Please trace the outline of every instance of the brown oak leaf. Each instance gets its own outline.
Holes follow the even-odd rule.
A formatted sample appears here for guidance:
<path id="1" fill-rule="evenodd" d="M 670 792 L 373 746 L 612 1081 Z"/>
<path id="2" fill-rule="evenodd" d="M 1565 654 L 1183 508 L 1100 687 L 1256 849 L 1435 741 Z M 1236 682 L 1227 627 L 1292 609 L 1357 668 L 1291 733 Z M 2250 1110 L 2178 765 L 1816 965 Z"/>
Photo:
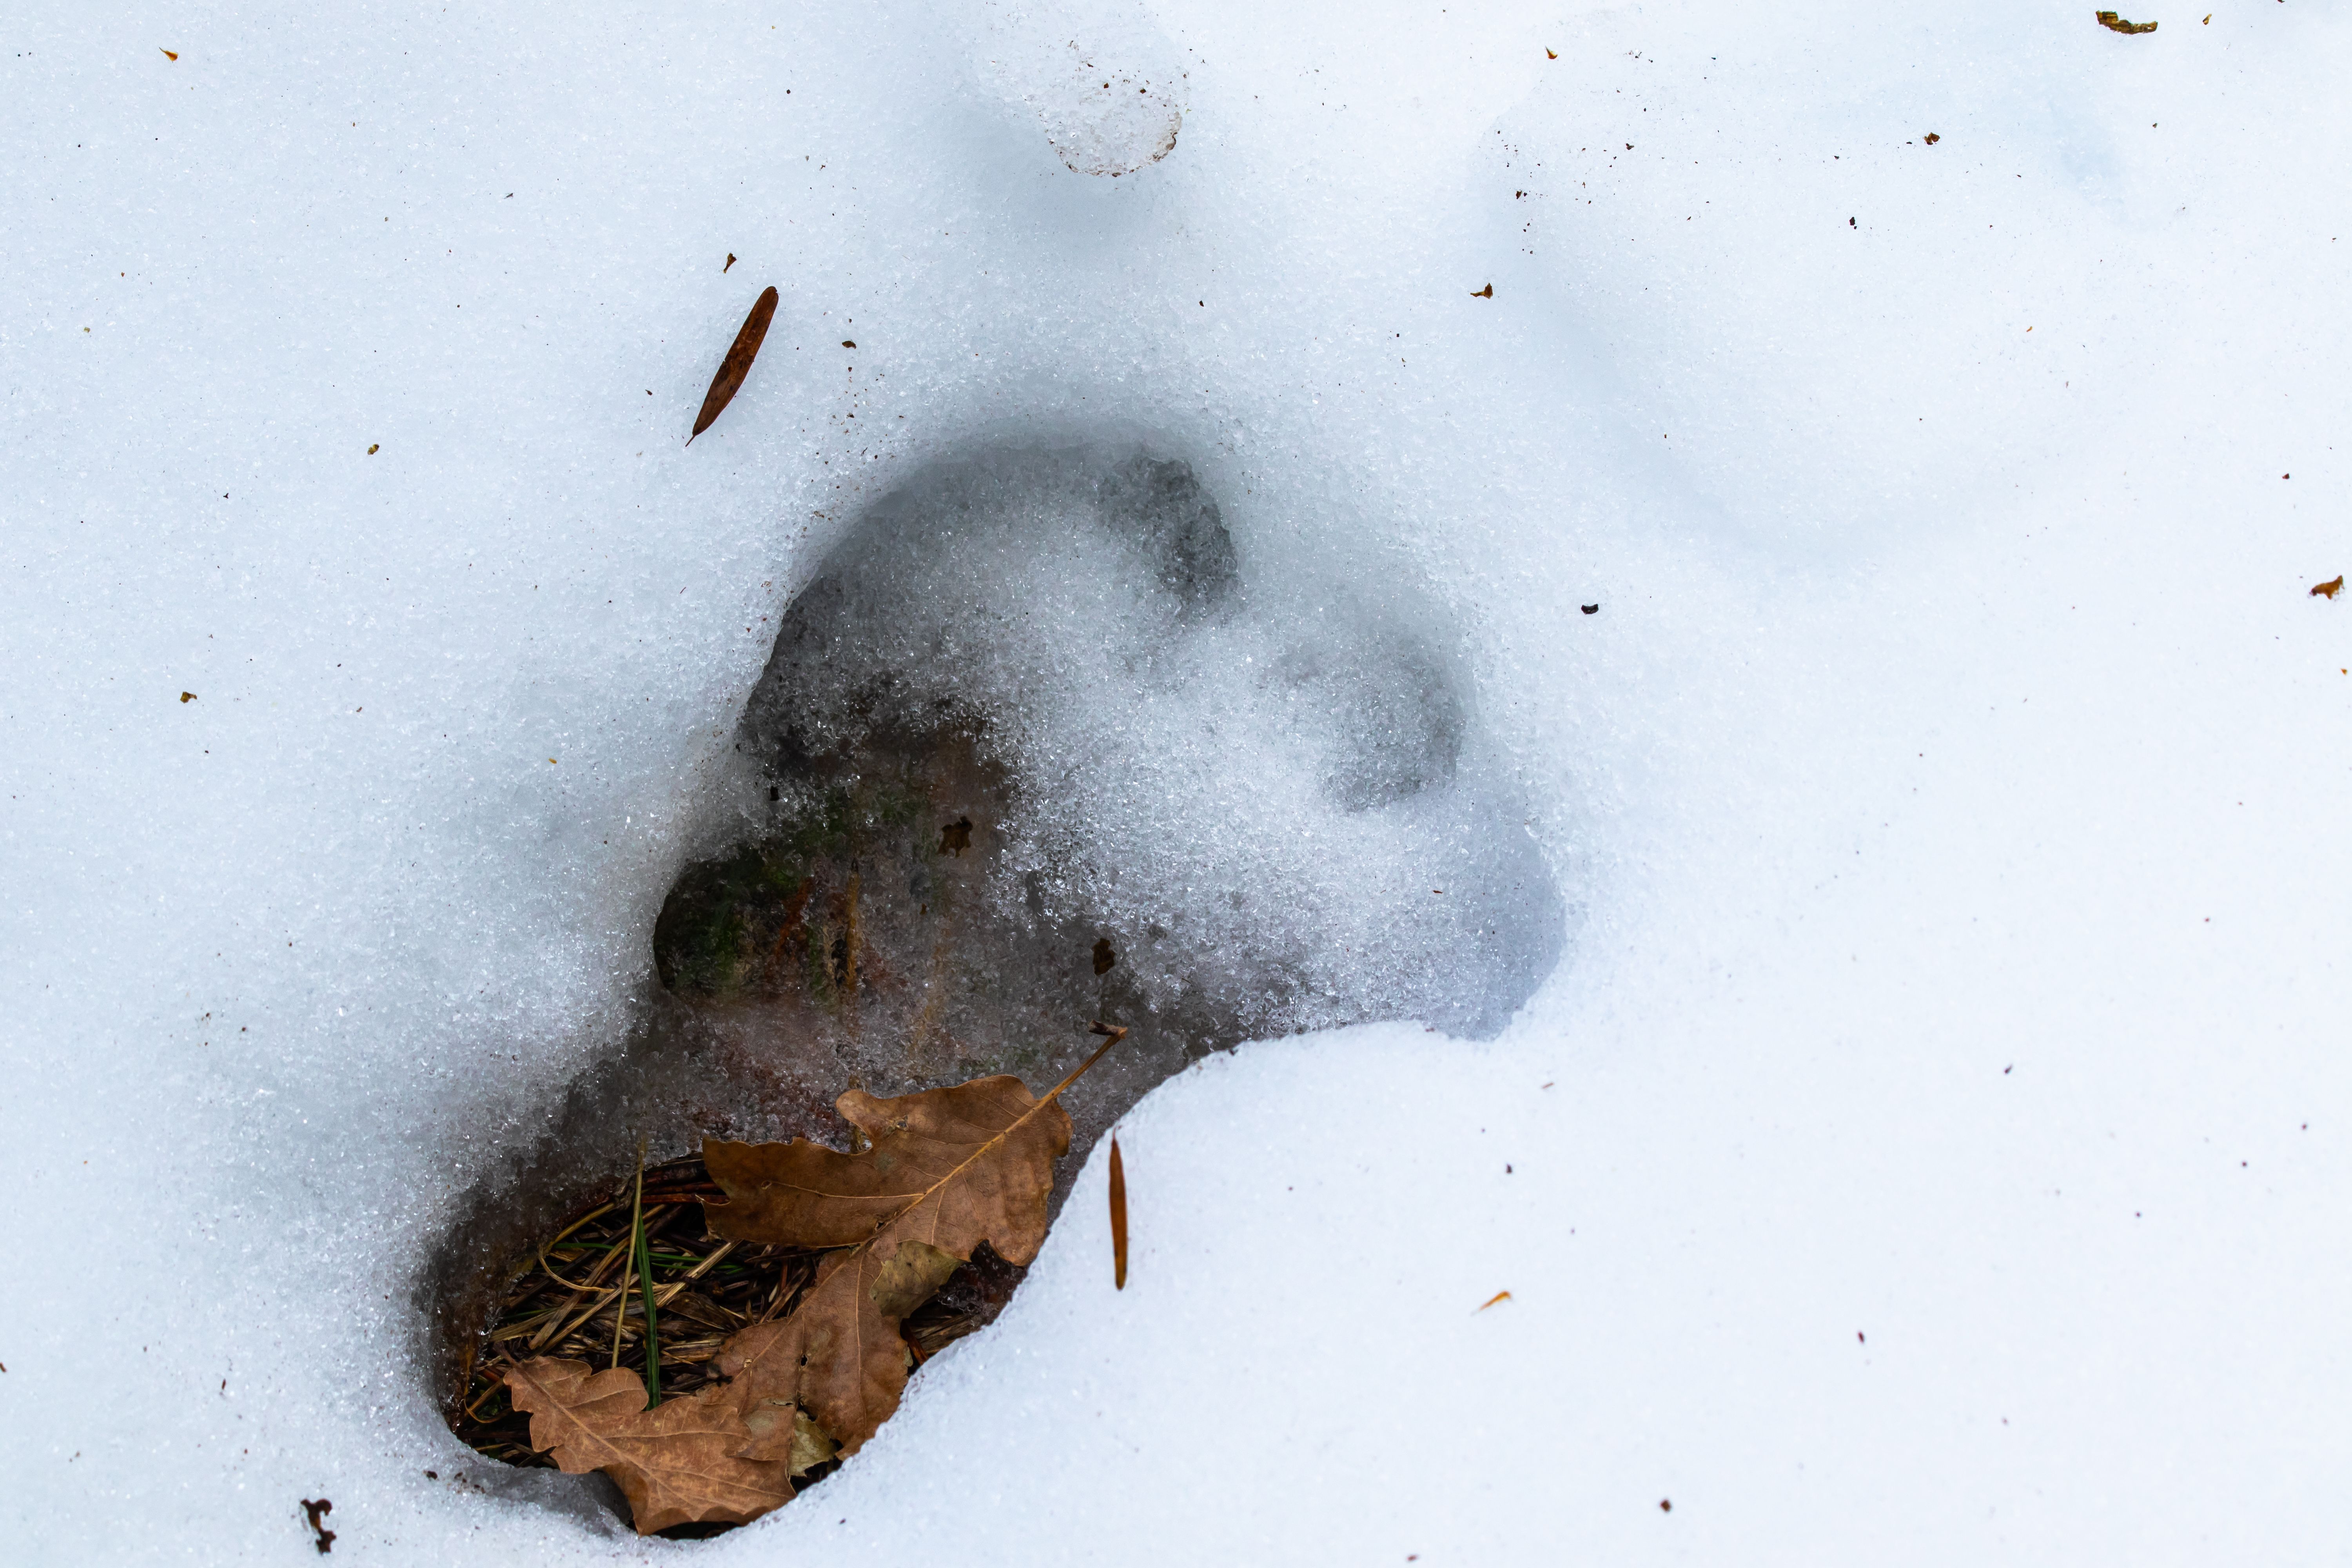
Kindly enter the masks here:
<path id="1" fill-rule="evenodd" d="M 2311 588 L 2309 596 L 2322 596 L 2333 599 L 2343 589 L 2345 578 L 2340 573 L 2336 577 L 2327 582 L 2317 584 Z"/>
<path id="2" fill-rule="evenodd" d="M 716 1361 L 743 1407 L 792 1405 L 808 1411 L 845 1453 L 854 1453 L 897 1407 L 907 1382 L 909 1355 L 898 1328 L 984 1240 L 1006 1261 L 1026 1266 L 1043 1245 L 1055 1160 L 1068 1151 L 1072 1123 L 1055 1100 L 1125 1033 L 1105 1028 L 1110 1037 L 1085 1064 L 1040 1099 L 1009 1075 L 888 1099 L 851 1089 L 835 1102 L 842 1115 L 871 1143 L 862 1153 L 845 1153 L 804 1139 L 765 1144 L 705 1142 L 705 1165 L 730 1201 L 705 1205 L 711 1234 L 733 1240 L 834 1249 L 788 1317 L 746 1330 L 722 1347 Z M 733 1452 L 772 1460 L 788 1453 L 792 1431 L 782 1423 Z"/>
<path id="3" fill-rule="evenodd" d="M 734 1391 L 721 1384 L 646 1410 L 646 1388 L 636 1371 L 621 1367 L 595 1373 L 583 1360 L 539 1357 L 505 1369 L 505 1380 L 514 1409 L 530 1414 L 530 1445 L 551 1455 L 567 1474 L 602 1469 L 622 1487 L 641 1535 L 690 1522 L 748 1522 L 793 1497 L 788 1461 L 744 1458 L 740 1452 L 754 1441 Z M 794 1426 L 788 1409 L 769 1415 L 789 1438 Z"/>

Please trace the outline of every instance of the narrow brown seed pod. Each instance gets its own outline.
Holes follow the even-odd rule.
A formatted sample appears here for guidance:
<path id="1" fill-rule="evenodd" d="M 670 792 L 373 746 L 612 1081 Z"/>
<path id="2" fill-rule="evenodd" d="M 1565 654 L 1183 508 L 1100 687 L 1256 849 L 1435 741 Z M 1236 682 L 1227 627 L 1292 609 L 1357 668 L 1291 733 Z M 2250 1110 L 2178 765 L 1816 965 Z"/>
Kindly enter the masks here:
<path id="1" fill-rule="evenodd" d="M 1115 1269 L 1115 1288 L 1123 1290 L 1127 1276 L 1128 1256 L 1128 1221 L 1123 1163 L 1118 1142 L 1113 1135 L 1108 1167 L 1108 1201 Z"/>
<path id="2" fill-rule="evenodd" d="M 688 444 L 714 423 L 740 388 L 761 345 L 778 303 L 778 291 L 772 285 L 763 290 L 745 320 L 709 386 Z"/>

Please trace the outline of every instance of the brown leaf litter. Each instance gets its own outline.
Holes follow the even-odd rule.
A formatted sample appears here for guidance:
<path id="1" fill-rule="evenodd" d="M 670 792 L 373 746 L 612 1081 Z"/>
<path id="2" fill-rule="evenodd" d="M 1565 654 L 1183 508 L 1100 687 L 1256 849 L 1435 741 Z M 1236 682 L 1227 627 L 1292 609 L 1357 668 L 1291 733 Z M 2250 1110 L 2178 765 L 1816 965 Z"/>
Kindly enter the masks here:
<path id="1" fill-rule="evenodd" d="M 519 1273 L 485 1344 L 467 1352 L 453 1428 L 481 1453 L 509 1462 L 604 1472 L 622 1489 L 639 1532 L 708 1533 L 769 1512 L 860 1447 L 898 1406 L 911 1366 L 987 1321 L 1044 1240 L 1055 1160 L 1068 1151 L 1071 1122 L 1056 1100 L 1126 1032 L 1097 1024 L 1104 1045 L 1042 1098 L 1008 1075 L 883 1100 L 853 1087 L 837 1100 L 857 1149 L 849 1153 L 803 1139 L 768 1145 L 707 1142 L 701 1157 L 655 1167 L 566 1224 Z"/>
<path id="2" fill-rule="evenodd" d="M 1045 1239 L 1054 1161 L 1069 1147 L 1070 1121 L 1055 1100 L 1125 1033 L 1118 1029 L 1088 1060 L 1040 1100 L 1009 1074 L 883 1100 L 855 1088 L 841 1095 L 836 1107 L 870 1146 L 852 1155 L 800 1138 L 784 1144 L 708 1143 L 704 1159 L 730 1201 L 707 1206 L 714 1234 L 745 1241 L 831 1248 L 793 1314 L 736 1336 L 719 1356 L 747 1410 L 762 1403 L 807 1410 L 847 1454 L 854 1453 L 897 1407 L 910 1367 L 898 1325 L 985 1242 L 1001 1259 L 1025 1268 Z M 782 1439 L 780 1432 L 753 1451 L 767 1452 Z"/>
<path id="3" fill-rule="evenodd" d="M 720 1384 L 647 1409 L 645 1380 L 626 1367 L 593 1372 L 586 1362 L 574 1359 L 538 1358 L 506 1370 L 505 1382 L 516 1409 L 530 1414 L 530 1445 L 551 1455 L 568 1474 L 604 1469 L 623 1489 L 640 1534 L 691 1523 L 742 1523 L 771 1510 L 793 1496 L 788 1455 L 764 1460 L 740 1457 L 754 1441 L 731 1389 Z"/>

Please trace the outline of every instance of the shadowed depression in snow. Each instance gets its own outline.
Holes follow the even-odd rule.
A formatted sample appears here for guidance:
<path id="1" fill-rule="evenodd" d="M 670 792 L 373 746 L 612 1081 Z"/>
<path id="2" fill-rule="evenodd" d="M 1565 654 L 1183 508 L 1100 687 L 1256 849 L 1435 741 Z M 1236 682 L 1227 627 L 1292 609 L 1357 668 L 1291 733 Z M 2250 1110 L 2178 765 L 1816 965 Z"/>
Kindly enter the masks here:
<path id="1" fill-rule="evenodd" d="M 1378 601 L 1337 580 L 1257 581 L 1214 500 L 1184 462 L 1136 452 L 1011 449 L 938 464 L 874 505 L 796 596 L 742 712 L 711 855 L 682 869 L 651 932 L 659 990 L 635 1040 L 578 1085 L 519 1183 L 484 1190 L 437 1275 L 453 1327 L 488 1310 L 486 1269 L 597 1181 L 649 1126 L 658 1154 L 689 1152 L 698 1135 L 842 1137 L 830 1102 L 851 1083 L 887 1096 L 1007 1071 L 1042 1090 L 1088 1054 L 1096 1018 L 1129 1027 L 1130 1037 L 1066 1098 L 1079 1156 L 1117 1117 L 1186 1062 L 1250 1038 L 1397 1017 L 1473 1036 L 1495 1033 L 1556 962 L 1560 901 L 1518 806 L 1483 767 L 1473 709 L 1427 633 L 1432 607 L 1392 584 Z M 1056 1204 L 1079 1164 L 1058 1170 Z"/>

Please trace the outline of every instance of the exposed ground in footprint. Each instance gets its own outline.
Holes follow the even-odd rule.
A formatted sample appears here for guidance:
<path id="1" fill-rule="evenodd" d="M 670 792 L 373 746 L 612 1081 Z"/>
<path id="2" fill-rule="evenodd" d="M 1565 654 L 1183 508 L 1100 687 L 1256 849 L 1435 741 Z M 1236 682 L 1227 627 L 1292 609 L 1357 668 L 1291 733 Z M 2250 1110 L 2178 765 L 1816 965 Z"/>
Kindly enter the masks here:
<path id="1" fill-rule="evenodd" d="M 1181 462 L 1097 451 L 996 450 L 934 468 L 884 500 L 840 542 L 793 603 L 740 724 L 724 852 L 684 868 L 663 905 L 650 943 L 659 984 L 625 1048 L 579 1082 L 509 1180 L 481 1189 L 425 1288 L 443 1337 L 435 1359 L 444 1402 L 482 1412 L 474 1368 L 494 1323 L 509 1330 L 536 1247 L 626 1176 L 641 1134 L 659 1159 L 688 1152 L 704 1135 L 851 1142 L 831 1104 L 852 1083 L 884 1096 L 1007 1071 L 1041 1091 L 1087 1054 L 1095 1018 L 1129 1027 L 1129 1038 L 1066 1096 L 1075 1155 L 1057 1170 L 1056 1204 L 1097 1136 L 1186 1061 L 1251 1037 L 1404 1016 L 1473 1034 L 1496 1030 L 1556 962 L 1560 901 L 1514 795 L 1487 759 L 1467 680 L 1438 652 L 1442 620 L 1406 579 L 1287 568 L 1256 578 L 1218 506 Z M 1014 1278 L 1006 1274 L 960 1326 L 984 1322 Z"/>

